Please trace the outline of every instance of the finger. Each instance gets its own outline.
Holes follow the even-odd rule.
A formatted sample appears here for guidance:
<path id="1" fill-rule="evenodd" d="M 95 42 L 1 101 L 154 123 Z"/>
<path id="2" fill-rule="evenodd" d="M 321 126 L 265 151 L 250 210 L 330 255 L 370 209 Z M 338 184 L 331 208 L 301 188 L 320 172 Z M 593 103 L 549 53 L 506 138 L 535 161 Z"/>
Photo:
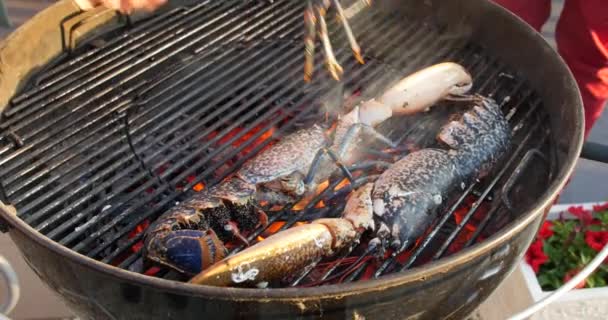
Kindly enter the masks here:
<path id="1" fill-rule="evenodd" d="M 148 3 L 148 7 L 147 9 L 151 11 L 152 10 L 154 10 L 164 5 L 169 1 L 167 0 L 149 0 Z"/>
<path id="2" fill-rule="evenodd" d="M 115 10 L 120 10 L 121 6 L 121 0 L 101 0 L 101 4 L 107 8 Z"/>
<path id="3" fill-rule="evenodd" d="M 130 0 L 131 2 L 132 7 L 137 10 L 141 10 L 152 11 L 156 9 L 160 6 L 157 2 L 156 0 Z"/>
<path id="4" fill-rule="evenodd" d="M 119 10 L 123 13 L 128 14 L 132 13 L 132 12 L 134 8 L 133 4 L 131 0 L 121 0 L 120 3 L 120 8 Z"/>

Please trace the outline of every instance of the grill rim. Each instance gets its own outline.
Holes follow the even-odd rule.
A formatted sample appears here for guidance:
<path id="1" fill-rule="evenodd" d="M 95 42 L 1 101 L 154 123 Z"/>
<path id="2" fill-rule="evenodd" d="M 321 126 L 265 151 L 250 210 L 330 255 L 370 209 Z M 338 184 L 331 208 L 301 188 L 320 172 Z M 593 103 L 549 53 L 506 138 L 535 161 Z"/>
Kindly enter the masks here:
<path id="1" fill-rule="evenodd" d="M 552 182 L 537 203 L 525 213 L 482 242 L 463 249 L 451 255 L 402 272 L 387 274 L 377 279 L 305 288 L 272 288 L 268 289 L 246 288 L 227 288 L 195 285 L 161 278 L 157 278 L 129 271 L 107 264 L 71 250 L 44 236 L 15 215 L 0 206 L 0 217 L 14 229 L 9 230 L 9 235 L 14 240 L 14 232 L 18 232 L 54 253 L 71 260 L 72 262 L 112 277 L 147 287 L 179 294 L 217 299 L 247 301 L 288 301 L 296 298 L 298 302 L 322 298 L 355 296 L 360 294 L 381 291 L 430 278 L 435 275 L 456 270 L 467 262 L 481 257 L 504 244 L 514 236 L 530 226 L 541 214 L 545 215 L 573 172 L 582 149 L 584 138 L 583 130 L 584 123 L 582 98 L 572 74 L 563 60 L 544 38 L 519 18 L 494 3 L 487 1 L 480 1 L 478 10 L 492 17 L 501 17 L 517 28 L 518 35 L 524 37 L 523 41 L 530 41 L 539 45 L 538 49 L 548 53 L 542 58 L 549 59 L 548 64 L 560 68 L 556 72 L 566 76 L 562 81 L 570 101 L 563 101 L 564 105 L 577 106 L 575 113 L 574 133 L 563 159 L 563 164 Z M 50 8 L 44 10 L 48 12 L 61 6 L 71 5 L 69 0 L 61 0 Z M 36 17 L 20 27 L 13 35 L 31 28 Z M 14 41 L 17 37 L 9 36 L 5 42 Z"/>

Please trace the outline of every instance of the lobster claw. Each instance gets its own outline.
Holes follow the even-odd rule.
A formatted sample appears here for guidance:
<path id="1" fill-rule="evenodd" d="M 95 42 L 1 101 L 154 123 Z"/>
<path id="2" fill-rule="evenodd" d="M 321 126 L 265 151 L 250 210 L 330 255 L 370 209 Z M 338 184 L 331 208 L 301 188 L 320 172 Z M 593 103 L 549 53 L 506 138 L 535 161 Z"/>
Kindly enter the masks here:
<path id="1" fill-rule="evenodd" d="M 204 231 L 198 230 L 179 230 L 170 232 L 164 239 L 166 262 L 172 265 L 185 273 L 192 274 L 197 274 L 214 263 L 221 260 L 226 256 L 228 252 L 213 230 L 209 229 Z"/>

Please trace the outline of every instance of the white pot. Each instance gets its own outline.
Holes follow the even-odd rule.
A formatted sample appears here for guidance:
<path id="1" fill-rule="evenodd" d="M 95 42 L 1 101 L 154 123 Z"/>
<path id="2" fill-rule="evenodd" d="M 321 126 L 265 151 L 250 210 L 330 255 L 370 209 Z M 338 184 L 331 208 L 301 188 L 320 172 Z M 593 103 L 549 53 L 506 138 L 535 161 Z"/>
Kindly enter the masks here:
<path id="1" fill-rule="evenodd" d="M 571 320 L 576 319 L 594 320 L 595 319 L 608 319 L 608 287 L 601 288 L 581 289 L 576 289 L 569 292 L 564 295 L 559 299 L 530 318 L 536 320 L 546 319 L 556 320 L 567 319 Z M 523 275 L 525 280 L 527 288 L 535 303 L 551 293 L 551 291 L 543 291 L 531 266 L 527 264 L 524 259 L 520 264 L 519 268 Z M 558 220 L 561 212 L 564 218 L 576 218 L 568 213 L 567 209 L 572 206 L 582 206 L 586 209 L 591 210 L 594 205 L 604 204 L 603 203 L 591 203 L 564 205 L 557 205 L 551 208 L 546 220 Z"/>

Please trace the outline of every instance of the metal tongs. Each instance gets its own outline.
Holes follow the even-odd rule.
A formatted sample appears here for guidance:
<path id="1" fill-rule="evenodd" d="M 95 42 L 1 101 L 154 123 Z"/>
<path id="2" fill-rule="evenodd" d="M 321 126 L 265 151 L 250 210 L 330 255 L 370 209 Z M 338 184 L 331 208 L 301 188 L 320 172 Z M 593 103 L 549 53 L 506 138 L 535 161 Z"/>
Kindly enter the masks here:
<path id="1" fill-rule="evenodd" d="M 364 62 L 359 45 L 348 22 L 348 20 L 365 8 L 371 5 L 371 0 L 359 0 L 347 9 L 343 9 L 340 0 L 308 0 L 308 4 L 304 16 L 306 28 L 304 78 L 306 82 L 311 82 L 313 73 L 316 37 L 318 33 L 322 46 L 325 58 L 326 67 L 330 74 L 335 80 L 339 80 L 343 72 L 343 68 L 338 62 L 334 54 L 329 36 L 325 17 L 328 10 L 333 3 L 336 10 L 338 19 L 341 23 L 343 27 L 354 56 L 359 63 L 364 64 Z"/>

